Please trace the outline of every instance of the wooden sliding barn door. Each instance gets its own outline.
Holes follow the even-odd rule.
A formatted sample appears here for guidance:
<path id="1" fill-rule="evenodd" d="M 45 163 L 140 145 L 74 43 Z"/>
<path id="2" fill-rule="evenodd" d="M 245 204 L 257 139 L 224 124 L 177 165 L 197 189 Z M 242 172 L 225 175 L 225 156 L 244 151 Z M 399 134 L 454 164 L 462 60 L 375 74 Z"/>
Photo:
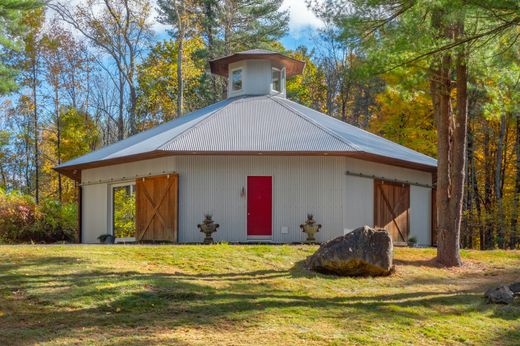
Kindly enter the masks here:
<path id="1" fill-rule="evenodd" d="M 406 184 L 396 183 L 379 180 L 374 180 L 374 226 L 386 229 L 390 234 L 394 242 L 407 242 L 409 233 L 409 220 L 410 198 L 410 186 Z"/>
<path id="2" fill-rule="evenodd" d="M 178 175 L 174 174 L 142 178 L 136 180 L 136 241 L 162 241 L 177 242 L 178 224 Z"/>

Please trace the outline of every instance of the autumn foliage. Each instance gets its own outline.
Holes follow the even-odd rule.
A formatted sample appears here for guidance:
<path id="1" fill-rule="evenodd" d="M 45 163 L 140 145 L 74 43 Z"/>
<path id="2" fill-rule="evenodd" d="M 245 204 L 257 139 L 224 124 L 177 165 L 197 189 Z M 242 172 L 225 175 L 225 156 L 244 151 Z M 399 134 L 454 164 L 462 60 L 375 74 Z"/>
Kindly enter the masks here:
<path id="1" fill-rule="evenodd" d="M 44 199 L 38 206 L 31 196 L 21 194 L 16 192 L 8 193 L 0 188 L 0 243 L 26 243 L 57 242 L 61 241 L 66 242 L 75 242 L 77 239 L 77 209 L 75 204 L 71 203 L 67 203 L 61 204 L 53 199 Z"/>

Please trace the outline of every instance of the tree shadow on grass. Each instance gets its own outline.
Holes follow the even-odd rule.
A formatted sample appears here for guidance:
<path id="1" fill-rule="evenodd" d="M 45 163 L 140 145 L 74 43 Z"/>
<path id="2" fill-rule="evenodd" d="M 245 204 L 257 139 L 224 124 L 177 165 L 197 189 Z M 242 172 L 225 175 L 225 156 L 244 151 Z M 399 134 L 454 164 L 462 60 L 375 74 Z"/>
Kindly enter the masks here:
<path id="1" fill-rule="evenodd" d="M 301 278 L 338 279 L 342 278 L 313 273 L 305 269 L 301 260 L 288 270 L 262 270 L 243 272 L 197 274 L 175 273 L 146 273 L 134 271 L 93 271 L 81 264 L 71 273 L 59 273 L 58 266 L 82 263 L 72 258 L 47 257 L 20 261 L 14 264 L 0 266 L 0 273 L 12 272 L 1 277 L 0 291 L 7 293 L 0 297 L 1 305 L 8 314 L 0 318 L 0 343 L 5 344 L 48 342 L 69 335 L 82 335 L 82 329 L 121 338 L 136 330 L 149 335 L 160 329 L 170 329 L 182 327 L 218 326 L 222 324 L 240 326 L 258 319 L 262 313 L 269 312 L 281 317 L 296 309 L 305 314 L 329 317 L 333 320 L 345 320 L 362 313 L 365 318 L 384 322 L 425 320 L 445 313 L 462 314 L 479 310 L 484 311 L 494 307 L 484 305 L 479 294 L 468 292 L 432 292 L 427 289 L 385 294 L 345 294 L 334 296 L 316 294 L 311 292 L 278 288 L 271 280 L 297 280 Z M 21 275 L 14 271 L 41 264 L 46 266 L 46 273 Z M 21 300 L 8 292 L 22 291 L 24 296 Z M 223 281 L 223 288 L 210 286 L 215 281 Z M 506 315 L 508 319 L 518 315 L 514 312 Z M 428 315 L 424 314 L 424 309 L 430 309 Z M 142 330 L 143 324 L 151 328 Z M 441 310 L 430 307 L 443 306 Z"/>
<path id="2" fill-rule="evenodd" d="M 52 256 L 50 257 L 37 257 L 25 258 L 22 260 L 17 260 L 9 262 L 0 262 L 0 275 L 3 275 L 5 272 L 22 268 L 28 269 L 35 266 L 39 267 L 48 266 L 84 264 L 89 262 L 82 258 L 66 256 Z"/>
<path id="3" fill-rule="evenodd" d="M 443 264 L 438 263 L 435 257 L 431 259 L 410 260 L 396 259 L 394 259 L 394 265 L 399 266 L 408 266 L 419 267 L 440 268 L 444 268 Z"/>

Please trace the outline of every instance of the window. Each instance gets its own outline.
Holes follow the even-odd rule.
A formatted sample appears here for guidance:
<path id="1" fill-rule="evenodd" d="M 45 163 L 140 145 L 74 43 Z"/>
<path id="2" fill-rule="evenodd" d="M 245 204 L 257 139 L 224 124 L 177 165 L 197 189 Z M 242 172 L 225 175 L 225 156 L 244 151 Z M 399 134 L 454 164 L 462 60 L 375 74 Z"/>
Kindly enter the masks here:
<path id="1" fill-rule="evenodd" d="M 112 189 L 112 217 L 113 235 L 117 238 L 134 238 L 136 225 L 135 213 L 136 209 L 135 187 L 135 183 L 129 183 L 113 186 Z"/>
<path id="2" fill-rule="evenodd" d="M 272 71 L 272 90 L 279 92 L 281 92 L 281 71 L 278 69 L 273 68 Z"/>
<path id="3" fill-rule="evenodd" d="M 242 89 L 242 69 L 238 69 L 233 71 L 232 70 L 232 75 L 231 79 L 232 89 L 233 91 L 237 91 Z"/>

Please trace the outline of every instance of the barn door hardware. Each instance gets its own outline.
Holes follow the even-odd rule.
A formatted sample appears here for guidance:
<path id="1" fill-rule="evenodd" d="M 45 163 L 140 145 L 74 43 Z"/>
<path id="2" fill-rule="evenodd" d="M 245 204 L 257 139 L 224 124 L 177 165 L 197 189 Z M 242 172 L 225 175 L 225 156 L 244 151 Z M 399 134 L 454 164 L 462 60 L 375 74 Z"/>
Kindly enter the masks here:
<path id="1" fill-rule="evenodd" d="M 411 185 L 428 188 L 433 188 L 434 186 L 417 182 L 411 182 L 406 180 L 392 179 L 374 175 L 369 175 L 361 173 L 347 171 L 346 170 L 345 175 L 351 176 L 360 177 L 377 180 L 393 183 L 401 184 L 404 188 L 405 185 Z"/>
<path id="2" fill-rule="evenodd" d="M 109 183 L 121 183 L 129 181 L 137 180 L 138 179 L 144 181 L 145 178 L 158 176 L 165 175 L 175 175 L 178 173 L 174 171 L 168 172 L 162 171 L 164 172 L 158 173 L 150 173 L 142 175 L 137 175 L 130 177 L 121 177 L 106 179 L 101 179 L 97 181 L 87 181 L 83 183 L 80 184 L 80 186 L 84 186 L 100 184 Z"/>

